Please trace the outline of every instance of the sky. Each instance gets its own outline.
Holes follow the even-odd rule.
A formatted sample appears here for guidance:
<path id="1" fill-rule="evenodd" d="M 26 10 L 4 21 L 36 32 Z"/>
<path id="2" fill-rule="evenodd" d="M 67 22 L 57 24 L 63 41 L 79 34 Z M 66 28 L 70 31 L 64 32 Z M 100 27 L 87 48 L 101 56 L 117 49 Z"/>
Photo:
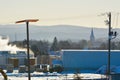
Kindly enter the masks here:
<path id="1" fill-rule="evenodd" d="M 119 16 L 115 14 L 120 13 L 120 0 L 0 0 L 0 24 L 15 24 L 15 22 L 19 20 L 30 19 L 39 19 L 39 22 L 33 23 L 30 24 L 39 25 L 66 25 L 64 24 L 70 25 L 74 25 L 90 27 L 107 28 L 107 27 L 104 22 L 104 21 L 109 18 L 106 15 L 102 16 L 98 16 L 102 14 L 102 13 L 111 12 L 112 14 L 112 26 L 115 27 L 120 27 L 119 25 L 120 20 L 119 19 L 120 16 Z"/>

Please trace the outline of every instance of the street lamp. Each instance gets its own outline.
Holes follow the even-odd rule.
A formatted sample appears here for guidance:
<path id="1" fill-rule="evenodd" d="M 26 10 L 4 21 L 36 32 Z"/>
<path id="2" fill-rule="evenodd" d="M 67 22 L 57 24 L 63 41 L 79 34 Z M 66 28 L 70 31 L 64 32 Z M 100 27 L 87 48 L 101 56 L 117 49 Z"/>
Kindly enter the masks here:
<path id="1" fill-rule="evenodd" d="M 30 73 L 30 62 L 29 49 L 29 22 L 37 22 L 39 20 L 37 19 L 28 19 L 24 20 L 17 21 L 14 23 L 21 23 L 26 22 L 26 30 L 27 34 L 26 32 L 27 36 L 27 52 L 28 56 L 27 54 L 28 62 L 28 80 L 31 80 Z"/>

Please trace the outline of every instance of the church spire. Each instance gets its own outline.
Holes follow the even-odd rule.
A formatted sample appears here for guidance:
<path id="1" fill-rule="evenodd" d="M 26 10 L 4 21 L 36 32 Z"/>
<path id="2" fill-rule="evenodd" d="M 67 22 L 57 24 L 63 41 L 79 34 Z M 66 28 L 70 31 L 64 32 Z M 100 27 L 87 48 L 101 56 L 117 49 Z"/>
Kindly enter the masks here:
<path id="1" fill-rule="evenodd" d="M 91 29 L 90 40 L 92 42 L 96 41 L 95 40 L 93 28 Z"/>

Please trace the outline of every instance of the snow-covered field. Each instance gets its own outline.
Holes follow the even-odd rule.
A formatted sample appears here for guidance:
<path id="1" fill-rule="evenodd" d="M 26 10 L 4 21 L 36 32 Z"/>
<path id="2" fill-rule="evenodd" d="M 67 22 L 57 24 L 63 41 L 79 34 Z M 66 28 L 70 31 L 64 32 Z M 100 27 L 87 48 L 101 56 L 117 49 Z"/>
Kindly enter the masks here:
<path id="1" fill-rule="evenodd" d="M 85 79 L 103 79 L 107 77 L 105 75 L 95 74 L 88 73 L 76 74 L 77 75 L 73 74 L 59 74 L 53 75 L 50 73 L 46 75 L 43 73 L 32 73 L 31 76 L 31 80 L 64 80 L 71 79 L 71 80 L 75 78 L 75 77 L 79 77 L 84 80 Z M 8 80 L 28 80 L 27 73 L 19 73 L 21 74 L 17 73 L 10 73 L 12 74 L 8 74 Z M 0 80 L 4 80 L 3 76 L 1 74 L 0 76 Z"/>

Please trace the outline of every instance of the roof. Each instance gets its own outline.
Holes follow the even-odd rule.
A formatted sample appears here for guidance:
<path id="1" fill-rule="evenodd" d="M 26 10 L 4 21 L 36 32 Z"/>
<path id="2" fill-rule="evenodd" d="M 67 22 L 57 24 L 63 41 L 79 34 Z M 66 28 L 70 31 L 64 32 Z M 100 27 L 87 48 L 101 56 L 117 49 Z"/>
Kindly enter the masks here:
<path id="1" fill-rule="evenodd" d="M 60 54 L 61 56 L 60 51 L 49 51 L 49 53 L 48 51 L 49 55 L 56 55 L 60 56 Z"/>
<path id="2" fill-rule="evenodd" d="M 88 52 L 93 51 L 102 51 L 100 52 L 105 51 L 109 51 L 107 50 L 85 50 L 73 49 L 63 49 L 61 50 L 62 52 L 67 51 L 90 51 Z M 116 51 L 120 52 L 120 50 L 111 50 L 112 52 Z"/>
<path id="3" fill-rule="evenodd" d="M 62 65 L 62 61 L 60 60 L 53 60 L 52 63 L 53 65 L 58 64 Z"/>

